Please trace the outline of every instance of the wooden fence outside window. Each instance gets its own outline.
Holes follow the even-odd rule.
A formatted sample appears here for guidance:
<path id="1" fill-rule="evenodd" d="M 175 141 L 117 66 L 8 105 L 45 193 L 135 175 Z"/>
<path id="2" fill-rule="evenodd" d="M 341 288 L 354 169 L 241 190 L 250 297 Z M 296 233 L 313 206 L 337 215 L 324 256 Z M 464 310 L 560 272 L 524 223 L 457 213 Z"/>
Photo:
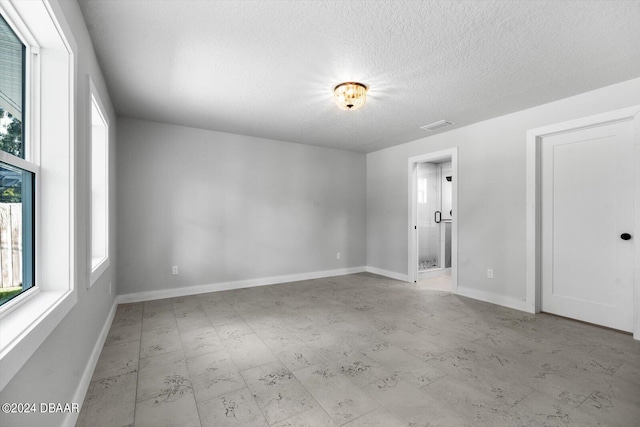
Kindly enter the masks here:
<path id="1" fill-rule="evenodd" d="M 18 287 L 22 285 L 22 203 L 0 203 L 0 263 L 1 267 L 0 288 L 7 288 Z"/>

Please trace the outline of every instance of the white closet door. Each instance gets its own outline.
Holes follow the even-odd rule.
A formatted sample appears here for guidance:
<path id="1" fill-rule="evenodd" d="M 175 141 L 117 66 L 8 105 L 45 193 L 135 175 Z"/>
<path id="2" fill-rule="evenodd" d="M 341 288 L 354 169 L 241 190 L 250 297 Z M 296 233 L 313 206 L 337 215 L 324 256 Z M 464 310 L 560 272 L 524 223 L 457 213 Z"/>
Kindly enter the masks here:
<path id="1" fill-rule="evenodd" d="M 548 312 L 626 331 L 633 331 L 633 275 L 634 247 L 633 240 L 622 240 L 623 233 L 631 234 L 634 223 L 633 121 L 624 121 L 544 137 L 541 145 L 542 155 L 542 310 Z"/>

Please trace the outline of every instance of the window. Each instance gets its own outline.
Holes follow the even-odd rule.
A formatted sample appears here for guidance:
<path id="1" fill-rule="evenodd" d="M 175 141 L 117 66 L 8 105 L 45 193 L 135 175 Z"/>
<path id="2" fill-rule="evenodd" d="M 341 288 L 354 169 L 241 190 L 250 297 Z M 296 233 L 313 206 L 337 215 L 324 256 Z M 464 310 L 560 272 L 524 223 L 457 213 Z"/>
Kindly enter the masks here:
<path id="1" fill-rule="evenodd" d="M 0 217 L 8 227 L 0 227 L 0 244 L 1 290 L 5 285 L 5 279 L 9 280 L 18 293 L 7 296 L 0 308 L 0 391 L 5 387 L 77 303 L 75 231 L 76 227 L 75 158 L 74 129 L 76 56 L 78 48 L 59 2 L 43 1 L 1 0 L 0 6 L 0 142 Z"/>
<path id="2" fill-rule="evenodd" d="M 0 152 L 0 219 L 0 307 L 35 286 L 34 253 L 34 190 L 35 176 L 38 168 L 31 160 L 31 154 L 25 151 L 25 118 L 28 117 L 25 102 L 26 85 L 25 81 L 26 69 L 26 47 L 4 18 L 0 16 Z"/>
<path id="3" fill-rule="evenodd" d="M 90 235 L 91 243 L 91 278 L 88 285 L 93 284 L 106 269 L 109 264 L 109 257 L 108 236 L 109 232 L 108 221 L 108 142 L 108 123 L 101 103 L 94 86 L 90 81 L 91 105 L 91 134 L 90 138 L 91 174 L 91 231 Z"/>

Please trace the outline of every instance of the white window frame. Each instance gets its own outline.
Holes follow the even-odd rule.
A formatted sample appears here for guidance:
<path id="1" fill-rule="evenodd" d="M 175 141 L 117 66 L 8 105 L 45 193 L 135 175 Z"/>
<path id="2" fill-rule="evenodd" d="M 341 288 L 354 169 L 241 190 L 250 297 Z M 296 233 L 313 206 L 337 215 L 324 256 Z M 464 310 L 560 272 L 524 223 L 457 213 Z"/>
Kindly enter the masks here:
<path id="1" fill-rule="evenodd" d="M 110 125 L 106 110 L 97 90 L 90 76 L 89 77 L 89 100 L 88 105 L 90 106 L 87 135 L 87 139 L 89 143 L 87 147 L 88 157 L 87 164 L 91 166 L 89 176 L 92 178 L 89 186 L 89 212 L 88 219 L 89 227 L 87 249 L 88 247 L 88 271 L 90 271 L 90 276 L 87 287 L 91 287 L 102 275 L 108 268 L 110 264 L 109 249 L 109 178 L 109 151 Z M 105 127 L 104 156 L 105 186 L 104 239 L 104 245 L 105 255 L 94 266 L 94 257 L 93 248 L 94 240 L 98 237 L 94 233 L 93 213 L 95 208 L 93 202 L 94 197 L 93 180 L 94 175 L 93 166 L 93 151 L 95 147 L 93 139 L 93 111 L 95 105 L 100 120 Z"/>
<path id="2" fill-rule="evenodd" d="M 25 124 L 25 157 L 28 161 L 11 156 L 11 164 L 36 173 L 35 186 L 35 288 L 16 297 L 0 307 L 0 392 L 5 387 L 70 311 L 77 302 L 75 263 L 75 153 L 74 117 L 75 113 L 75 54 L 77 46 L 59 4 L 45 0 L 28 1 L 12 0 L 0 0 L 0 11 L 5 19 L 27 47 L 27 66 L 25 75 L 26 93 Z M 0 160 L 10 155 L 0 153 Z M 47 136 L 41 145 L 41 136 Z M 53 110 L 57 114 L 46 114 Z"/>
<path id="3" fill-rule="evenodd" d="M 17 16 L 15 11 L 10 4 L 0 4 L 0 11 L 6 21 L 25 47 L 25 62 L 24 81 L 25 91 L 23 111 L 23 134 L 24 159 L 0 150 L 0 161 L 30 172 L 34 174 L 35 201 L 36 213 L 33 220 L 34 229 L 38 226 L 37 218 L 40 170 L 39 145 L 39 137 L 36 133 L 39 129 L 40 109 L 35 107 L 39 104 L 40 89 L 39 84 L 39 53 L 40 49 L 34 37 L 22 20 Z M 37 278 L 34 276 L 34 283 L 28 292 L 18 295 L 0 307 L 0 319 L 8 313 L 29 299 L 35 296 L 40 290 Z M 37 275 L 37 265 L 35 265 L 36 275 Z"/>

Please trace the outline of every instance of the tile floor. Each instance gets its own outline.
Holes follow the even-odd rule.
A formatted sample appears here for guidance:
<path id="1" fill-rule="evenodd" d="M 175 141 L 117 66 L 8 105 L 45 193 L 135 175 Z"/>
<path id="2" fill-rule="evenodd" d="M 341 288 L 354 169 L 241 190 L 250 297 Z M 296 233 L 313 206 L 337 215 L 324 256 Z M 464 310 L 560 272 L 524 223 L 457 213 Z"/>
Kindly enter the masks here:
<path id="1" fill-rule="evenodd" d="M 412 285 L 364 273 L 353 275 L 139 303 L 119 306 L 76 425 L 85 427 L 160 426 L 192 427 L 207 426 L 421 426 L 640 426 L 640 343 L 625 334 L 543 314 L 536 316 L 431 289 L 429 282 Z"/>

